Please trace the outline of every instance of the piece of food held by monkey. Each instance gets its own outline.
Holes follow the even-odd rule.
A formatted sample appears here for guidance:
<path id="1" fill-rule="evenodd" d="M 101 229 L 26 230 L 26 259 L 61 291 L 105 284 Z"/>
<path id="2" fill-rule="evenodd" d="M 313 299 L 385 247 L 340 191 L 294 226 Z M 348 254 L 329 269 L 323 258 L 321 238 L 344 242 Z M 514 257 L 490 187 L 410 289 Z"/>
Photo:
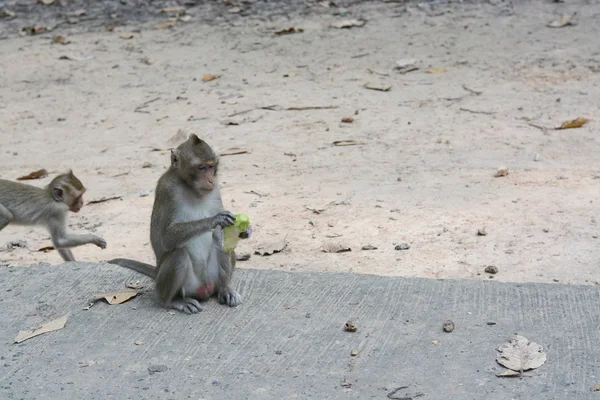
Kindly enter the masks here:
<path id="1" fill-rule="evenodd" d="M 0 231 L 10 224 L 23 225 L 37 225 L 46 227 L 50 233 L 52 242 L 54 246 L 65 261 L 76 261 L 70 248 L 88 244 L 93 244 L 103 249 L 106 248 L 106 242 L 103 238 L 90 234 L 77 235 L 67 232 L 67 217 L 68 211 L 79 212 L 83 206 L 83 195 L 86 190 L 82 182 L 70 171 L 54 178 L 47 187 L 41 188 L 17 182 L 0 179 Z"/>
<path id="2" fill-rule="evenodd" d="M 224 209 L 217 179 L 219 168 L 219 159 L 211 147 L 192 133 L 188 139 L 171 152 L 171 167 L 158 179 L 150 226 L 150 240 L 156 259 L 157 267 L 134 260 L 122 259 L 115 259 L 108 262 L 137 271 L 155 279 L 158 297 L 166 307 L 176 309 L 189 314 L 197 313 L 202 310 L 199 300 L 205 300 L 212 296 L 216 296 L 219 303 L 234 307 L 242 303 L 242 297 L 229 286 L 235 266 L 236 258 L 234 250 L 226 251 L 224 244 L 223 229 L 236 225 L 236 216 Z M 239 238 L 249 238 L 252 229 L 248 226 L 246 231 L 240 233 Z M 240 216 L 240 223 L 245 219 Z"/>
<path id="3" fill-rule="evenodd" d="M 240 213 L 234 214 L 235 220 L 234 225 L 227 227 L 223 229 L 223 246 L 225 251 L 229 253 L 233 251 L 237 245 L 240 239 L 244 239 L 249 237 L 252 233 L 252 229 L 250 225 L 250 221 L 248 216 Z"/>

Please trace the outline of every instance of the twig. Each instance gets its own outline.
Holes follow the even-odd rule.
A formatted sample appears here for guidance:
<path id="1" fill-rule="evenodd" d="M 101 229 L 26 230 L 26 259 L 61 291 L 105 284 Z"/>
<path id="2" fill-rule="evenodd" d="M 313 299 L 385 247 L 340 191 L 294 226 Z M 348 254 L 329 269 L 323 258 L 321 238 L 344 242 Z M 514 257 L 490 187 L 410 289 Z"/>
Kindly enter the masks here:
<path id="1" fill-rule="evenodd" d="M 228 117 L 232 117 L 243 114 L 248 113 L 254 110 L 255 109 L 249 109 L 247 110 L 246 110 L 238 112 L 232 114 L 227 116 Z"/>
<path id="2" fill-rule="evenodd" d="M 115 197 L 110 197 L 106 198 L 104 197 L 98 200 L 93 200 L 87 203 L 88 205 L 92 204 L 96 204 L 105 202 L 113 200 L 122 199 L 122 196 L 113 196 Z"/>
<path id="3" fill-rule="evenodd" d="M 481 95 L 484 92 L 480 91 L 477 91 L 469 88 L 465 85 L 463 83 L 462 88 L 465 90 L 477 96 Z"/>
<path id="4" fill-rule="evenodd" d="M 137 106 L 134 110 L 134 112 L 143 113 L 150 113 L 147 111 L 141 110 L 150 104 L 160 99 L 160 97 L 156 97 L 156 98 L 149 100 L 143 103 L 139 106 Z"/>
<path id="5" fill-rule="evenodd" d="M 548 130 L 548 128 L 543 126 L 534 124 L 530 122 L 525 122 L 529 125 L 538 129 L 543 130 L 541 131 L 545 134 L 547 134 Z"/>
<path id="6" fill-rule="evenodd" d="M 475 114 L 481 114 L 492 115 L 496 113 L 494 112 L 484 111 L 470 110 L 472 109 L 462 108 L 462 107 L 458 109 L 461 111 L 472 113 Z"/>
<path id="7" fill-rule="evenodd" d="M 362 53 L 364 54 L 360 54 L 353 56 L 350 57 L 353 59 L 364 57 L 369 55 L 371 53 Z"/>
<path id="8" fill-rule="evenodd" d="M 328 109 L 335 109 L 339 107 L 337 106 L 309 106 L 305 107 L 291 107 L 287 108 L 287 110 L 294 111 L 313 110 Z"/>

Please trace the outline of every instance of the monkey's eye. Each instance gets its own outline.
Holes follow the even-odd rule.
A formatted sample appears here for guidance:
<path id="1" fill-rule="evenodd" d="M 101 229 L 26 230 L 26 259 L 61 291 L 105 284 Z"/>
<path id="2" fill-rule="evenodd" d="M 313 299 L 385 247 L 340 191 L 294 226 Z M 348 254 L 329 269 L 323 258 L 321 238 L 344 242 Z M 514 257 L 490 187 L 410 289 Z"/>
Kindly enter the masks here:
<path id="1" fill-rule="evenodd" d="M 199 164 L 198 166 L 197 164 L 197 169 L 199 170 L 203 170 L 207 169 L 207 166 L 203 164 Z"/>

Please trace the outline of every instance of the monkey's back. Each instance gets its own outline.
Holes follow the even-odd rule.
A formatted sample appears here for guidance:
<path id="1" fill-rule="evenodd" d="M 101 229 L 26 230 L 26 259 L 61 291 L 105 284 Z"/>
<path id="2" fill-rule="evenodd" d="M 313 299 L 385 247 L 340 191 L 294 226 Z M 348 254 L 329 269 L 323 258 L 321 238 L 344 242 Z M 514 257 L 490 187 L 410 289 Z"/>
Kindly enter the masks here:
<path id="1" fill-rule="evenodd" d="M 0 187 L 3 187 L 0 191 L 0 203 L 10 211 L 13 215 L 14 219 L 12 223 L 16 224 L 25 223 L 29 224 L 38 222 L 45 214 L 49 212 L 48 203 L 53 207 L 59 203 L 52 201 L 48 201 L 50 196 L 46 189 L 40 188 L 30 185 L 12 181 L 0 179 Z"/>

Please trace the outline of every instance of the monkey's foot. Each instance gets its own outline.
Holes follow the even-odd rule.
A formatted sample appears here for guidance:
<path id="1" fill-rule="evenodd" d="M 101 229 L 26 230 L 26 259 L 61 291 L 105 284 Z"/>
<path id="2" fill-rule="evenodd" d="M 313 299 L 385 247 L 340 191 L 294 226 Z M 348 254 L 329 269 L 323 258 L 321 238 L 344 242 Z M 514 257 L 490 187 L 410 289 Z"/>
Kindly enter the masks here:
<path id="1" fill-rule="evenodd" d="M 242 304 L 242 296 L 236 292 L 230 289 L 219 291 L 218 296 L 218 302 L 223 305 L 225 304 L 231 307 L 235 307 Z"/>
<path id="2" fill-rule="evenodd" d="M 192 298 L 186 297 L 186 298 L 175 300 L 166 305 L 169 307 L 181 311 L 187 314 L 195 314 L 203 310 L 202 309 L 200 303 L 196 300 Z"/>

